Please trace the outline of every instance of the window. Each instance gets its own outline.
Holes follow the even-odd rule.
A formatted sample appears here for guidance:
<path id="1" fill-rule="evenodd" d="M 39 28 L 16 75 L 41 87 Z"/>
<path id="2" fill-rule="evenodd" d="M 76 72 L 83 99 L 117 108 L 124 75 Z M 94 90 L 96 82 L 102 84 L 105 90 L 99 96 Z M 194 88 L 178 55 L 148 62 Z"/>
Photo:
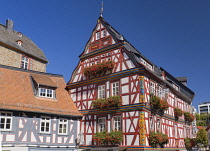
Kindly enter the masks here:
<path id="1" fill-rule="evenodd" d="M 151 115 L 150 120 L 150 130 L 154 130 L 154 126 L 153 117 Z"/>
<path id="2" fill-rule="evenodd" d="M 119 95 L 119 82 L 116 82 L 112 83 L 112 96 L 115 96 Z"/>
<path id="3" fill-rule="evenodd" d="M 105 98 L 105 85 L 100 85 L 102 86 L 98 86 L 98 98 Z"/>
<path id="4" fill-rule="evenodd" d="M 106 37 L 107 36 L 107 32 L 104 28 L 104 30 L 102 30 L 102 37 Z"/>
<path id="5" fill-rule="evenodd" d="M 157 119 L 157 131 L 160 131 L 160 125 L 161 127 L 160 119 Z"/>
<path id="6" fill-rule="evenodd" d="M 41 117 L 41 121 L 40 132 L 43 133 L 50 133 L 50 129 L 51 123 L 50 117 Z"/>
<path id="7" fill-rule="evenodd" d="M 39 88 L 39 96 L 42 97 L 53 98 L 54 96 L 54 90 L 50 89 L 43 88 Z"/>
<path id="8" fill-rule="evenodd" d="M 59 119 L 59 132 L 57 133 L 66 135 L 67 134 L 68 124 L 68 120 L 66 119 Z"/>
<path id="9" fill-rule="evenodd" d="M 21 67 L 23 69 L 28 69 L 29 63 L 29 58 L 28 58 L 24 56 L 22 56 Z"/>
<path id="10" fill-rule="evenodd" d="M 100 132 L 102 132 L 106 130 L 106 118 L 104 117 L 100 118 L 98 118 L 99 133 Z"/>
<path id="11" fill-rule="evenodd" d="M 100 39 L 100 32 L 97 32 L 96 35 L 96 40 Z"/>
<path id="12" fill-rule="evenodd" d="M 156 94 L 155 93 L 155 83 L 151 81 L 150 82 L 150 93 Z"/>
<path id="13" fill-rule="evenodd" d="M 119 116 L 114 116 L 113 119 L 113 130 L 121 131 L 122 130 L 121 125 L 121 117 Z"/>
<path id="14" fill-rule="evenodd" d="M 1 112 L 0 115 L 0 121 L 1 123 L 0 124 L 1 128 L 0 126 L 1 130 L 2 131 L 7 131 L 11 130 L 12 126 L 12 113 L 8 112 Z"/>

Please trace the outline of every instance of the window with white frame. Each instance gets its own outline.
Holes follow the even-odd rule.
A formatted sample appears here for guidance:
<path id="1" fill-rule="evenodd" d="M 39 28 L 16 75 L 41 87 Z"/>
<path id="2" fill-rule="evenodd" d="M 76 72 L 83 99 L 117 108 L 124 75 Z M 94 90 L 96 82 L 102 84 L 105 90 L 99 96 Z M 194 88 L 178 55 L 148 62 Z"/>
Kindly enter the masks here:
<path id="1" fill-rule="evenodd" d="M 178 132 L 177 125 L 174 125 L 174 129 L 175 133 L 174 131 L 175 135 L 175 139 L 176 138 L 178 137 L 177 130 Z"/>
<path id="2" fill-rule="evenodd" d="M 156 94 L 155 93 L 155 83 L 152 81 L 150 81 L 150 93 Z"/>
<path id="3" fill-rule="evenodd" d="M 59 119 L 59 129 L 58 134 L 61 134 L 66 135 L 67 134 L 68 124 L 68 120 L 66 119 Z"/>
<path id="4" fill-rule="evenodd" d="M 105 28 L 103 31 L 102 29 L 102 37 L 106 37 L 107 36 L 107 32 Z"/>
<path id="5" fill-rule="evenodd" d="M 54 97 L 54 90 L 45 88 L 39 88 L 39 97 L 43 97 L 52 98 Z"/>
<path id="6" fill-rule="evenodd" d="M 115 96 L 119 95 L 119 82 L 116 82 L 112 83 L 112 96 Z"/>
<path id="7" fill-rule="evenodd" d="M 50 133 L 51 121 L 50 117 L 41 117 L 40 126 L 40 132 L 43 133 Z"/>
<path id="8" fill-rule="evenodd" d="M 151 115 L 149 121 L 150 119 L 150 130 L 154 130 L 154 124 L 153 117 Z"/>
<path id="9" fill-rule="evenodd" d="M 158 131 L 162 130 L 160 129 L 161 127 L 161 123 L 160 119 L 157 119 L 157 131 Z"/>
<path id="10" fill-rule="evenodd" d="M 99 86 L 98 87 L 98 98 L 105 98 L 105 85 L 101 85 Z"/>
<path id="11" fill-rule="evenodd" d="M 100 117 L 102 118 L 98 118 L 98 122 L 99 132 L 102 132 L 106 130 L 106 118 L 104 117 Z"/>
<path id="12" fill-rule="evenodd" d="M 121 125 L 121 116 L 114 116 L 113 119 L 113 130 L 121 131 L 122 130 Z"/>
<path id="13" fill-rule="evenodd" d="M 96 35 L 96 40 L 100 39 L 100 32 L 97 32 Z"/>
<path id="14" fill-rule="evenodd" d="M 21 64 L 21 68 L 24 69 L 29 69 L 29 58 L 25 57 L 27 56 L 22 56 Z"/>
<path id="15" fill-rule="evenodd" d="M 0 112 L 0 123 L 1 121 L 0 126 L 1 131 L 10 131 L 12 128 L 12 113 L 8 112 Z"/>

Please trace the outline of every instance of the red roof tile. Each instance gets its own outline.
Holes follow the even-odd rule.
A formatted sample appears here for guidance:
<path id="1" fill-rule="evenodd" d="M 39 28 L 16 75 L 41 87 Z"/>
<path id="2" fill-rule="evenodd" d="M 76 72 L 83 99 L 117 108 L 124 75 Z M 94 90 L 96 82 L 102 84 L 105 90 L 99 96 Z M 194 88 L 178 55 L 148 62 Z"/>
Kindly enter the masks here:
<path id="1" fill-rule="evenodd" d="M 65 89 L 66 85 L 63 76 L 36 72 L 32 71 L 24 70 L 13 68 L 2 68 L 0 65 L 0 108 L 3 109 L 20 110 L 22 111 L 37 112 L 55 114 L 71 115 L 76 116 L 83 116 L 78 110 L 74 104 L 68 93 Z M 42 98 L 35 96 L 33 87 L 33 83 L 31 79 L 31 75 L 37 82 L 45 85 L 56 86 L 56 99 Z"/>

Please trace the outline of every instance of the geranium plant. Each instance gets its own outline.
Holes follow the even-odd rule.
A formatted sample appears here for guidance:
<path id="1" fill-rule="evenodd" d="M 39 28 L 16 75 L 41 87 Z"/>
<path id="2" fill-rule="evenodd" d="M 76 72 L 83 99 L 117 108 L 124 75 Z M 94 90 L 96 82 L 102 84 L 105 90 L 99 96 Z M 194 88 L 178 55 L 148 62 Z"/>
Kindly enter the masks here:
<path id="1" fill-rule="evenodd" d="M 194 115 L 188 112 L 184 112 L 184 117 L 185 121 L 192 122 L 194 119 Z"/>
<path id="2" fill-rule="evenodd" d="M 175 117 L 179 117 L 183 115 L 183 111 L 180 109 L 176 107 L 174 109 L 174 115 Z"/>
<path id="3" fill-rule="evenodd" d="M 116 107 L 120 107 L 122 104 L 122 98 L 121 100 L 120 96 L 112 96 L 106 99 L 99 99 L 92 101 L 92 104 L 93 108 L 98 109 L 111 108 Z"/>
<path id="4" fill-rule="evenodd" d="M 93 78 L 101 76 L 108 72 L 111 72 L 114 67 L 115 63 L 112 61 L 107 61 L 105 62 L 104 62 L 92 65 L 93 66 L 86 67 L 84 68 L 83 73 L 86 77 L 90 79 L 91 78 Z"/>
<path id="5" fill-rule="evenodd" d="M 122 142 L 123 138 L 123 132 L 121 131 L 112 131 L 109 133 L 105 131 L 101 132 L 98 132 L 94 135 L 93 139 L 100 145 L 109 145 L 109 144 L 114 146 L 120 144 Z"/>
<path id="6" fill-rule="evenodd" d="M 157 132 L 151 131 L 149 135 L 149 140 L 150 146 L 155 148 L 159 145 L 162 149 L 164 146 L 164 145 L 168 143 L 168 135 L 166 134 L 160 133 L 162 132 Z"/>
<path id="7" fill-rule="evenodd" d="M 153 95 L 155 94 L 150 94 L 150 103 L 153 109 L 156 109 L 162 112 L 163 112 L 167 110 L 168 110 L 169 106 L 168 102 L 164 100 L 161 100 L 160 97 Z"/>

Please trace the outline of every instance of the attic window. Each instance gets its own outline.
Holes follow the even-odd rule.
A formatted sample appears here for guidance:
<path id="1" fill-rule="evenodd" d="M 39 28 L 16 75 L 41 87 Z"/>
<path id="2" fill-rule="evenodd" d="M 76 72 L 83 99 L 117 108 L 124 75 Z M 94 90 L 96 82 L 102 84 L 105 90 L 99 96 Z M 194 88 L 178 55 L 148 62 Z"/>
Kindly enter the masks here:
<path id="1" fill-rule="evenodd" d="M 23 42 L 20 40 L 15 41 L 17 42 L 17 44 L 21 46 Z"/>
<path id="2" fill-rule="evenodd" d="M 100 32 L 97 32 L 96 35 L 96 40 L 100 39 Z"/>
<path id="3" fill-rule="evenodd" d="M 40 98 L 41 97 L 53 98 L 54 94 L 54 90 L 45 88 L 39 88 L 38 92 L 39 90 L 38 94 Z"/>
<path id="4" fill-rule="evenodd" d="M 102 30 L 102 38 L 107 36 L 107 32 L 104 28 L 104 30 Z"/>
<path id="5" fill-rule="evenodd" d="M 34 94 L 38 97 L 42 97 L 55 99 L 55 93 L 56 87 L 57 89 L 56 83 L 53 82 L 49 76 L 41 75 L 33 74 L 31 75 L 34 86 L 34 92 L 35 90 Z"/>
<path id="6" fill-rule="evenodd" d="M 175 88 L 178 92 L 179 90 L 179 88 L 176 84 L 172 83 L 173 88 Z"/>
<path id="7" fill-rule="evenodd" d="M 19 37 L 22 37 L 22 33 L 20 31 L 18 34 Z"/>

